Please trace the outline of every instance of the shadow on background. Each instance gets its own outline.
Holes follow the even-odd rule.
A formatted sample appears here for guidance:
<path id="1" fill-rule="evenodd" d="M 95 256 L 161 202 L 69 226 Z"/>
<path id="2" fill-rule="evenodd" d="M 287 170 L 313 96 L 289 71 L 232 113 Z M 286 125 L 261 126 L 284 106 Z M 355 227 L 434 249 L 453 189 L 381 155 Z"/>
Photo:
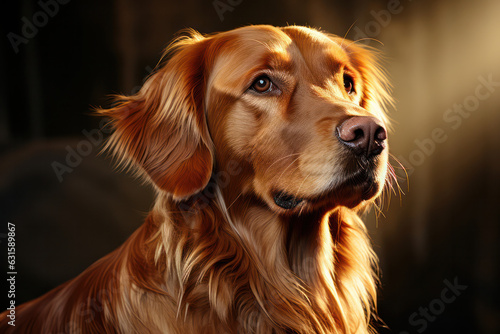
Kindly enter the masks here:
<path id="1" fill-rule="evenodd" d="M 203 33 L 227 30 L 247 24 L 310 25 L 381 49 L 387 55 L 387 68 L 392 78 L 398 108 L 391 113 L 395 127 L 390 139 L 392 155 L 407 167 L 409 184 L 402 170 L 398 172 L 404 196 L 394 195 L 377 222 L 371 215 L 367 220 L 381 264 L 380 316 L 388 325 L 387 333 L 500 333 L 499 281 L 500 197 L 500 38 L 500 2 L 492 0 L 476 1 L 375 0 L 369 1 L 265 1 L 231 0 L 166 2 L 158 0 L 142 3 L 130 0 L 96 1 L 41 0 L 16 2 L 3 9 L 1 23 L 5 35 L 0 54 L 0 241 L 5 247 L 7 222 L 15 223 L 17 239 L 17 303 L 26 301 L 75 276 L 93 262 L 119 245 L 140 225 L 153 200 L 152 190 L 126 175 L 115 172 L 109 159 L 97 155 L 105 136 L 98 118 L 89 116 L 91 107 L 105 104 L 110 93 L 135 93 L 159 59 L 163 49 L 180 29 L 191 27 Z"/>

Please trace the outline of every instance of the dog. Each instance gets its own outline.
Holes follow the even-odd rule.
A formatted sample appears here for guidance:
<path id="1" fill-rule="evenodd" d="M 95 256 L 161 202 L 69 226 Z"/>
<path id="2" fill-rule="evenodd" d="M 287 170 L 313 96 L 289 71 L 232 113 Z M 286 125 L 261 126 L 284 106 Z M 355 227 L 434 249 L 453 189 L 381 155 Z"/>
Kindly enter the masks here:
<path id="1" fill-rule="evenodd" d="M 360 214 L 372 205 L 391 181 L 392 169 L 388 161 L 387 129 L 389 122 L 386 110 L 391 105 L 390 86 L 377 51 L 349 40 L 308 27 L 255 25 L 209 35 L 190 31 L 172 42 L 154 73 L 147 79 L 139 92 L 132 96 L 117 96 L 114 105 L 98 113 L 111 119 L 114 130 L 107 145 L 123 168 L 129 167 L 155 187 L 156 201 L 144 223 L 121 247 L 95 263 L 77 277 L 42 296 L 16 308 L 16 327 L 9 326 L 6 312 L 2 314 L 0 328 L 2 333 L 260 333 L 322 333 L 368 333 L 375 332 L 377 276 L 377 261 Z"/>

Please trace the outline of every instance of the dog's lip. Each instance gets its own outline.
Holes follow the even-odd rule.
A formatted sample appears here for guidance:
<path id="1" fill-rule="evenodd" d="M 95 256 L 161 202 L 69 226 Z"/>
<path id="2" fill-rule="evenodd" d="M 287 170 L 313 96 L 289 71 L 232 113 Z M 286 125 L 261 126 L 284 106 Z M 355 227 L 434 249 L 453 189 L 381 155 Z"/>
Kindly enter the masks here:
<path id="1" fill-rule="evenodd" d="M 286 210 L 290 210 L 295 208 L 305 199 L 296 197 L 283 191 L 279 191 L 274 194 L 273 199 L 276 205 Z"/>
<path id="2" fill-rule="evenodd" d="M 339 192 L 350 190 L 354 191 L 360 195 L 363 199 L 367 199 L 373 196 L 378 190 L 378 182 L 375 176 L 371 170 L 365 169 L 359 169 L 359 170 L 351 174 L 344 179 L 339 186 L 336 187 Z"/>
<path id="3" fill-rule="evenodd" d="M 330 187 L 321 193 L 310 196 L 297 197 L 285 191 L 277 191 L 273 192 L 273 200 L 276 205 L 283 209 L 291 211 L 299 206 L 303 207 L 306 205 L 321 205 L 332 201 L 340 205 L 355 206 L 360 202 L 372 198 L 379 190 L 378 182 L 374 176 L 366 171 L 360 170 L 348 176 L 339 184 Z"/>

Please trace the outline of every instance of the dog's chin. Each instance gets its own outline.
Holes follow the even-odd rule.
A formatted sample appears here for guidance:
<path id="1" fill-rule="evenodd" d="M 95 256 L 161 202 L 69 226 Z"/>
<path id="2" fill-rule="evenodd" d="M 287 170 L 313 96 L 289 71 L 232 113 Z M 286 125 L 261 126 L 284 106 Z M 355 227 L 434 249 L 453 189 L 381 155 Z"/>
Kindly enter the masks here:
<path id="1" fill-rule="evenodd" d="M 280 213 L 287 214 L 292 214 L 318 210 L 331 210 L 339 206 L 354 208 L 366 201 L 372 200 L 380 194 L 383 184 L 370 174 L 362 177 L 349 178 L 337 185 L 329 188 L 321 193 L 308 196 L 295 196 L 283 190 L 275 191 L 272 193 L 273 205 Z"/>
<path id="2" fill-rule="evenodd" d="M 357 206 L 363 202 L 372 200 L 377 197 L 380 193 L 383 185 L 379 181 L 370 178 L 354 185 L 346 184 L 342 186 L 335 192 L 334 197 L 334 201 L 339 205 L 348 207 L 353 208 Z"/>

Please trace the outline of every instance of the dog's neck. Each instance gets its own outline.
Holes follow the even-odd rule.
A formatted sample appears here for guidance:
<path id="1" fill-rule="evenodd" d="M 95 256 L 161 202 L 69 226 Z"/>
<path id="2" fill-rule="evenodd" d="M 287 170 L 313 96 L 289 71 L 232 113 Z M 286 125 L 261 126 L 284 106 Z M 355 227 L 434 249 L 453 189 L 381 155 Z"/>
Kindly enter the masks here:
<path id="1" fill-rule="evenodd" d="M 211 314 L 207 321 L 218 324 L 231 332 L 237 327 L 238 332 L 259 332 L 266 327 L 280 333 L 284 327 L 290 332 L 311 333 L 332 333 L 357 332 L 352 327 L 366 328 L 366 322 L 375 297 L 375 284 L 371 269 L 374 257 L 362 223 L 354 213 L 345 208 L 338 208 L 330 212 L 318 211 L 296 216 L 279 216 L 255 197 L 242 195 L 228 202 L 217 188 L 213 197 L 199 198 L 189 203 L 177 202 L 166 196 L 159 196 L 157 204 L 150 217 L 155 231 L 150 238 L 150 244 L 156 247 L 150 254 L 155 254 L 155 264 L 163 271 L 160 276 L 166 279 L 164 287 L 170 295 L 176 298 L 177 314 L 194 315 L 198 312 Z M 345 254 L 350 249 L 357 249 L 356 254 Z"/>

